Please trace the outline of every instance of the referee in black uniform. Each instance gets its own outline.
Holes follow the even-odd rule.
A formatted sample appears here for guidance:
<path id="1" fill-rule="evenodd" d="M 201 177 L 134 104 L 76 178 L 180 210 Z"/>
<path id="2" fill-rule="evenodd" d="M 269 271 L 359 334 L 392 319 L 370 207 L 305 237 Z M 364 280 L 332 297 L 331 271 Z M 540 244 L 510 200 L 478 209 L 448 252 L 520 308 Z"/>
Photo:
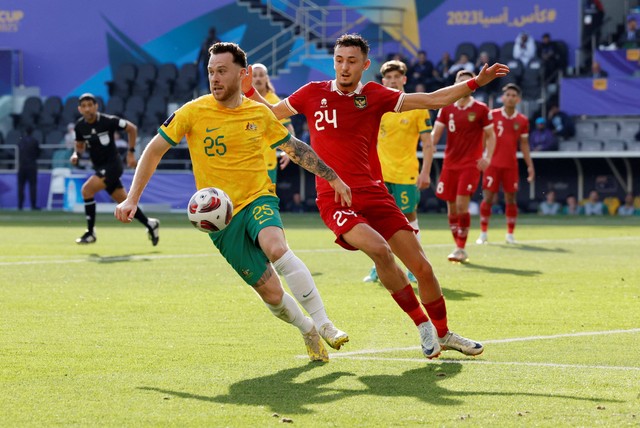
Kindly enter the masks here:
<path id="1" fill-rule="evenodd" d="M 78 163 L 78 154 L 88 149 L 95 173 L 85 181 L 82 187 L 82 195 L 84 200 L 87 223 L 87 231 L 79 238 L 75 240 L 77 244 L 90 244 L 96 242 L 95 226 L 96 210 L 95 193 L 105 189 L 118 204 L 126 199 L 127 194 L 120 179 L 123 173 L 123 164 L 114 140 L 114 131 L 125 130 L 128 136 L 129 147 L 126 160 L 128 166 L 132 168 L 136 166 L 137 162 L 134 155 L 137 136 L 137 127 L 131 122 L 119 117 L 98 112 L 98 104 L 94 94 L 86 93 L 79 97 L 79 111 L 82 116 L 75 124 L 75 131 L 76 149 L 69 160 L 75 165 Z M 147 227 L 149 238 L 154 246 L 159 242 L 159 220 L 152 218 L 147 218 L 139 208 L 134 217 Z"/>

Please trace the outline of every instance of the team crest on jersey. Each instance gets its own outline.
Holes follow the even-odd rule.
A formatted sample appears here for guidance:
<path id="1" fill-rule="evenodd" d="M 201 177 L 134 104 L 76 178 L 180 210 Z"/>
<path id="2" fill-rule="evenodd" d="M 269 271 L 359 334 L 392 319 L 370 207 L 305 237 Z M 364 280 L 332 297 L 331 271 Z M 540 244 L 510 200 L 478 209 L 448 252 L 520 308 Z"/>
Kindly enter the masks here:
<path id="1" fill-rule="evenodd" d="M 328 104 L 327 106 L 327 101 L 324 97 L 321 101 L 320 106 L 322 108 L 327 108 Z"/>
<path id="2" fill-rule="evenodd" d="M 401 119 L 400 123 L 403 125 L 407 125 L 409 122 L 406 118 L 402 118 L 404 119 Z"/>
<path id="3" fill-rule="evenodd" d="M 245 129 L 247 131 L 256 131 L 258 129 L 256 124 L 251 122 L 248 122 Z"/>
<path id="4" fill-rule="evenodd" d="M 359 109 L 363 109 L 367 107 L 367 101 L 366 96 L 362 95 L 358 95 L 354 97 L 354 102 L 355 106 Z"/>
<path id="5" fill-rule="evenodd" d="M 468 118 L 469 122 L 474 122 L 476 118 L 476 114 L 475 112 L 472 112 L 468 113 Z"/>
<path id="6" fill-rule="evenodd" d="M 515 128 L 513 129 L 517 131 L 520 127 L 521 126 L 517 123 L 514 123 L 513 127 Z"/>

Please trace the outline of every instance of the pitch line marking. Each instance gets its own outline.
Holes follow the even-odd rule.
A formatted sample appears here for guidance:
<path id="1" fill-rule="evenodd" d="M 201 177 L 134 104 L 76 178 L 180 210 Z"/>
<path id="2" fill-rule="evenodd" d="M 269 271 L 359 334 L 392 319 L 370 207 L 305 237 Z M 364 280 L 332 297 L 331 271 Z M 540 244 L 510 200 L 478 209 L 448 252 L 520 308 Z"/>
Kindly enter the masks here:
<path id="1" fill-rule="evenodd" d="M 451 364 L 476 364 L 499 365 L 517 365 L 539 367 L 593 369 L 603 369 L 633 371 L 640 371 L 640 367 L 611 366 L 550 363 L 524 362 L 502 362 L 482 360 L 456 359 L 444 359 L 444 358 L 429 360 L 422 358 L 378 357 L 371 354 L 376 354 L 403 351 L 409 351 L 420 350 L 419 345 L 410 347 L 375 349 L 336 353 L 334 352 L 330 353 L 331 358 L 339 358 L 357 360 L 386 361 L 425 362 Z M 591 336 L 617 334 L 627 334 L 640 333 L 640 328 L 633 328 L 635 329 L 602 331 L 590 332 L 582 332 L 542 336 L 535 336 L 501 339 L 487 340 L 481 342 L 488 344 L 508 343 L 539 340 L 551 340 L 561 338 Z M 305 355 L 300 355 L 296 358 L 309 358 Z"/>
<path id="2" fill-rule="evenodd" d="M 81 263 L 89 261 L 96 261 L 89 258 L 54 259 L 55 255 L 36 255 L 32 256 L 26 256 L 21 260 L 0 262 L 0 266 L 34 265 L 39 264 L 48 264 Z M 211 256 L 216 257 L 221 256 L 212 249 L 212 253 L 188 254 L 146 255 L 118 256 L 104 256 L 104 260 L 114 261 L 123 260 L 149 260 L 172 259 L 207 257 Z M 591 242 L 614 241 L 635 241 L 640 239 L 639 237 L 625 237 L 580 238 L 573 239 L 559 240 L 542 240 L 520 241 L 520 245 L 543 244 L 552 244 L 565 243 L 570 244 Z M 338 247 L 329 249 L 295 249 L 294 253 L 327 253 L 344 252 L 344 250 Z M 449 248 L 452 244 L 428 244 L 421 246 L 425 249 L 434 248 Z M 0 260 L 4 259 L 15 258 L 20 259 L 22 256 L 0 256 Z"/>

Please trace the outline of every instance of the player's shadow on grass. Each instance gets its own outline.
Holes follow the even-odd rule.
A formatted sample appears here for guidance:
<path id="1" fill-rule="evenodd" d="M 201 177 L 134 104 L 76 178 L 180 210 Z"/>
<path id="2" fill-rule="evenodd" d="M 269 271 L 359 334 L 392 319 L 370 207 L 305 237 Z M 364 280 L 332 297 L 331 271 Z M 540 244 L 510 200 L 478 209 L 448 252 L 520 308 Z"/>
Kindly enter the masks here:
<path id="1" fill-rule="evenodd" d="M 559 247 L 551 248 L 541 246 L 537 246 L 529 244 L 518 244 L 514 245 L 506 244 L 500 244 L 499 247 L 511 250 L 515 250 L 533 252 L 539 252 L 562 253 L 567 253 L 571 252 L 568 249 Z"/>
<path id="2" fill-rule="evenodd" d="M 416 398 L 425 403 L 442 406 L 462 406 L 469 398 L 479 396 L 504 396 L 506 400 L 514 396 L 522 396 L 552 398 L 597 402 L 621 402 L 617 400 L 611 400 L 599 398 L 587 398 L 557 394 L 513 391 L 491 390 L 460 391 L 450 390 L 439 385 L 439 381 L 458 375 L 462 370 L 463 364 L 448 360 L 438 364 L 424 364 L 417 368 L 405 371 L 397 375 L 363 375 L 349 381 L 348 388 L 340 388 L 340 378 L 357 376 L 350 372 L 334 372 L 303 381 L 296 381 L 297 377 L 321 365 L 313 364 L 287 369 L 268 375 L 240 381 L 231 385 L 228 394 L 208 396 L 151 387 L 139 387 L 138 389 L 157 392 L 174 397 L 226 404 L 265 407 L 270 411 L 285 416 L 314 413 L 310 406 L 321 404 L 337 402 L 344 399 L 361 396 L 396 397 Z"/>
<path id="3" fill-rule="evenodd" d="M 144 253 L 136 254 L 129 254 L 113 256 L 101 256 L 97 254 L 93 253 L 88 255 L 88 261 L 100 264 L 116 263 L 125 262 L 138 261 L 138 262 L 142 261 L 146 262 L 151 260 L 144 257 L 147 256 L 151 256 L 155 254 L 159 254 L 161 252 L 155 251 L 153 252 Z"/>
<path id="4" fill-rule="evenodd" d="M 471 299 L 481 297 L 482 295 L 478 293 L 462 290 L 450 289 L 442 287 L 442 292 L 447 300 L 451 300 L 462 301 Z M 415 293 L 419 295 L 419 290 L 416 284 L 413 287 Z"/>
<path id="5" fill-rule="evenodd" d="M 520 276 L 524 276 L 531 277 L 541 275 L 543 272 L 539 270 L 514 269 L 495 266 L 490 266 L 474 264 L 469 262 L 462 264 L 463 267 L 469 269 L 473 269 L 485 271 L 496 274 L 506 274 Z"/>

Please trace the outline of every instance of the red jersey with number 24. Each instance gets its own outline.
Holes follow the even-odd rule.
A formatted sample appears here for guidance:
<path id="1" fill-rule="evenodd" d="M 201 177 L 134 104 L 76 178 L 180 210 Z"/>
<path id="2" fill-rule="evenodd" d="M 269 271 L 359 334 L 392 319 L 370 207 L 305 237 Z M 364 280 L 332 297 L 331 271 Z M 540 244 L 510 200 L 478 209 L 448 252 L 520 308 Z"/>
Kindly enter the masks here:
<path id="1" fill-rule="evenodd" d="M 359 83 L 355 91 L 347 94 L 340 91 L 334 81 L 309 82 L 283 101 L 294 114 L 299 113 L 305 115 L 307 121 L 312 147 L 321 159 L 336 172 L 347 185 L 352 188 L 366 187 L 378 184 L 382 179 L 381 167 L 377 153 L 377 137 L 382 116 L 388 112 L 398 112 L 404 99 L 404 93 L 385 87 L 375 82 Z M 327 181 L 316 176 L 317 195 L 333 191 Z"/>
<path id="2" fill-rule="evenodd" d="M 484 146 L 484 129 L 492 124 L 491 114 L 486 104 L 473 99 L 465 107 L 460 107 L 458 102 L 440 109 L 436 121 L 444 125 L 447 131 L 447 135 L 444 158 L 444 162 L 447 168 L 454 169 L 475 168 L 478 160 L 482 157 Z"/>
<path id="3" fill-rule="evenodd" d="M 515 111 L 512 116 L 508 116 L 502 107 L 491 111 L 493 118 L 494 128 L 496 136 L 496 145 L 491 162 L 491 166 L 502 168 L 516 168 L 518 164 L 517 157 L 517 153 L 521 136 L 528 136 L 529 132 L 529 122 L 526 116 Z"/>

